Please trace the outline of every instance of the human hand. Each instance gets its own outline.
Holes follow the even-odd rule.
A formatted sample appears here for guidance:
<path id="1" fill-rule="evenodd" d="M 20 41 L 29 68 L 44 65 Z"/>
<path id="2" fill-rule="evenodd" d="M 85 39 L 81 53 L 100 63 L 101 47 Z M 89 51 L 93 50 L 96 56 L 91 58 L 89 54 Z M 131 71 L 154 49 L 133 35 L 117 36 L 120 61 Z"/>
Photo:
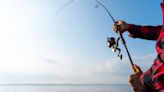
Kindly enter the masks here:
<path id="1" fill-rule="evenodd" d="M 142 72 L 140 68 L 141 67 L 139 67 L 135 65 L 133 66 L 137 71 L 137 72 L 133 74 L 130 75 L 128 79 L 129 83 L 132 88 L 134 92 L 145 92 L 146 88 L 145 87 L 141 82 L 140 79 L 140 75 L 141 77 Z"/>
<path id="2" fill-rule="evenodd" d="M 117 32 L 120 31 L 118 32 L 122 33 L 128 30 L 129 28 L 129 23 L 128 25 L 125 21 L 119 20 L 117 21 L 113 24 L 112 29 Z"/>

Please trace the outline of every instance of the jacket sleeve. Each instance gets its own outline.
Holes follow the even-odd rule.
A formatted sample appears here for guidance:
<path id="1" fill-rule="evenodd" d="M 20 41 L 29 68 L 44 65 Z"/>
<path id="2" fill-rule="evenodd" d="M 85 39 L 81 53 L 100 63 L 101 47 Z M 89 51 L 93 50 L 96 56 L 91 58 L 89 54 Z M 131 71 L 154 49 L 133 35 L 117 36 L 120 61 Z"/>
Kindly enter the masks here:
<path id="1" fill-rule="evenodd" d="M 157 92 L 164 92 L 164 89 L 162 89 Z"/>
<path id="2" fill-rule="evenodd" d="M 143 26 L 131 24 L 129 24 L 129 28 L 128 32 L 130 33 L 129 36 L 135 38 L 140 38 L 150 40 L 157 40 L 158 37 L 162 28 L 162 26 L 161 25 L 157 26 Z"/>

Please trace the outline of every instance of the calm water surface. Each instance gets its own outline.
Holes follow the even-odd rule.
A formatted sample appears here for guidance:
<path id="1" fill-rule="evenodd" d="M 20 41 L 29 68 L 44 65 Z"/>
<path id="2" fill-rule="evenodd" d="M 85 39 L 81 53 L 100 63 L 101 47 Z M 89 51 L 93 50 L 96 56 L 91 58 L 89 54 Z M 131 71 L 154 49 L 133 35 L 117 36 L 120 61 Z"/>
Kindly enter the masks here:
<path id="1" fill-rule="evenodd" d="M 92 85 L 86 85 L 82 84 L 74 85 L 67 84 L 64 84 L 60 85 L 0 85 L 0 92 L 131 92 L 131 90 L 129 86 L 125 84 L 113 85 L 114 84 L 110 85 L 112 84 L 100 85 L 96 84 Z"/>

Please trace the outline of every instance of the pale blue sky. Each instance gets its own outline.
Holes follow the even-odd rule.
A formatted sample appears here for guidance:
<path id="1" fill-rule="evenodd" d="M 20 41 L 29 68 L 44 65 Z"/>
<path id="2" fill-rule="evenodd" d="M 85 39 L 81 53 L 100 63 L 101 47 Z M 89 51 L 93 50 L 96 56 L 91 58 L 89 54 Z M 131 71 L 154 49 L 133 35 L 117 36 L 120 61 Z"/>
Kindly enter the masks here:
<path id="1" fill-rule="evenodd" d="M 122 62 L 116 57 L 117 53 L 112 53 L 111 49 L 107 48 L 106 43 L 106 38 L 109 36 L 117 36 L 112 30 L 112 21 L 105 11 L 102 7 L 95 8 L 96 3 L 95 0 L 75 0 L 69 5 L 63 9 L 59 13 L 58 10 L 71 0 L 0 0 L 0 44 L 0 83 L 69 83 L 127 83 L 127 78 L 131 71 L 129 66 L 129 62 L 125 51 L 122 45 L 120 44 L 121 49 L 122 47 L 123 58 Z M 161 11 L 160 4 L 161 0 L 155 0 L 150 2 L 150 0 L 100 0 L 110 11 L 116 20 L 124 20 L 130 23 L 145 25 L 159 25 L 162 23 L 161 18 Z M 124 36 L 127 42 L 128 47 L 133 58 L 135 63 L 141 66 L 144 71 L 149 67 L 156 55 L 155 48 L 155 41 L 149 41 L 129 38 L 125 32 Z"/>

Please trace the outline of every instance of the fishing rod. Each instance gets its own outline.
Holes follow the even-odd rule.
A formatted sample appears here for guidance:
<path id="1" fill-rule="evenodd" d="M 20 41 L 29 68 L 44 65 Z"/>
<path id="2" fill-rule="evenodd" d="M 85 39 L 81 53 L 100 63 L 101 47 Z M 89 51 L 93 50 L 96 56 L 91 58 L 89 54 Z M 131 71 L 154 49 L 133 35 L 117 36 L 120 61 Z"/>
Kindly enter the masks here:
<path id="1" fill-rule="evenodd" d="M 131 66 L 134 73 L 138 72 L 137 71 L 137 70 L 134 66 L 134 64 L 132 60 L 131 56 L 128 49 L 124 38 L 122 34 L 119 30 L 116 30 L 117 35 L 118 33 L 119 38 L 117 40 L 117 44 L 114 37 L 107 38 L 107 43 L 108 47 L 113 49 L 115 53 L 117 49 L 119 51 L 118 55 L 122 60 L 122 55 L 120 55 L 120 53 L 121 49 L 119 48 L 118 47 L 118 42 L 120 38 L 122 42 L 122 43 L 124 46 L 126 50 L 128 57 L 130 61 Z M 117 26 L 119 25 L 116 25 L 117 21 L 116 22 L 114 18 L 109 11 L 100 1 L 96 0 L 97 3 L 103 7 L 108 14 L 112 20 L 114 24 L 114 26 Z"/>
<path id="2" fill-rule="evenodd" d="M 122 58 L 122 54 L 119 53 L 121 53 L 121 49 L 119 48 L 118 47 L 119 43 L 118 45 L 120 39 L 121 39 L 122 43 L 124 46 L 128 55 L 132 69 L 135 74 L 137 71 L 137 70 L 134 66 L 134 64 L 132 60 L 131 56 L 127 47 L 126 43 L 122 34 L 119 30 L 116 30 L 116 34 L 117 33 L 119 37 L 118 37 L 116 42 L 114 37 L 112 37 L 108 38 L 107 36 L 107 46 L 112 49 L 113 53 L 114 52 L 118 51 L 118 58 L 119 56 L 121 60 Z M 116 25 L 117 21 L 116 22 L 114 18 L 109 11 L 100 1 L 96 0 L 97 4 L 98 3 L 96 7 L 97 9 L 98 5 L 101 5 L 106 11 L 112 20 L 115 26 L 117 26 L 119 25 Z M 56 12 L 56 14 L 57 14 L 70 4 L 75 0 L 72 0 L 67 3 Z"/>

